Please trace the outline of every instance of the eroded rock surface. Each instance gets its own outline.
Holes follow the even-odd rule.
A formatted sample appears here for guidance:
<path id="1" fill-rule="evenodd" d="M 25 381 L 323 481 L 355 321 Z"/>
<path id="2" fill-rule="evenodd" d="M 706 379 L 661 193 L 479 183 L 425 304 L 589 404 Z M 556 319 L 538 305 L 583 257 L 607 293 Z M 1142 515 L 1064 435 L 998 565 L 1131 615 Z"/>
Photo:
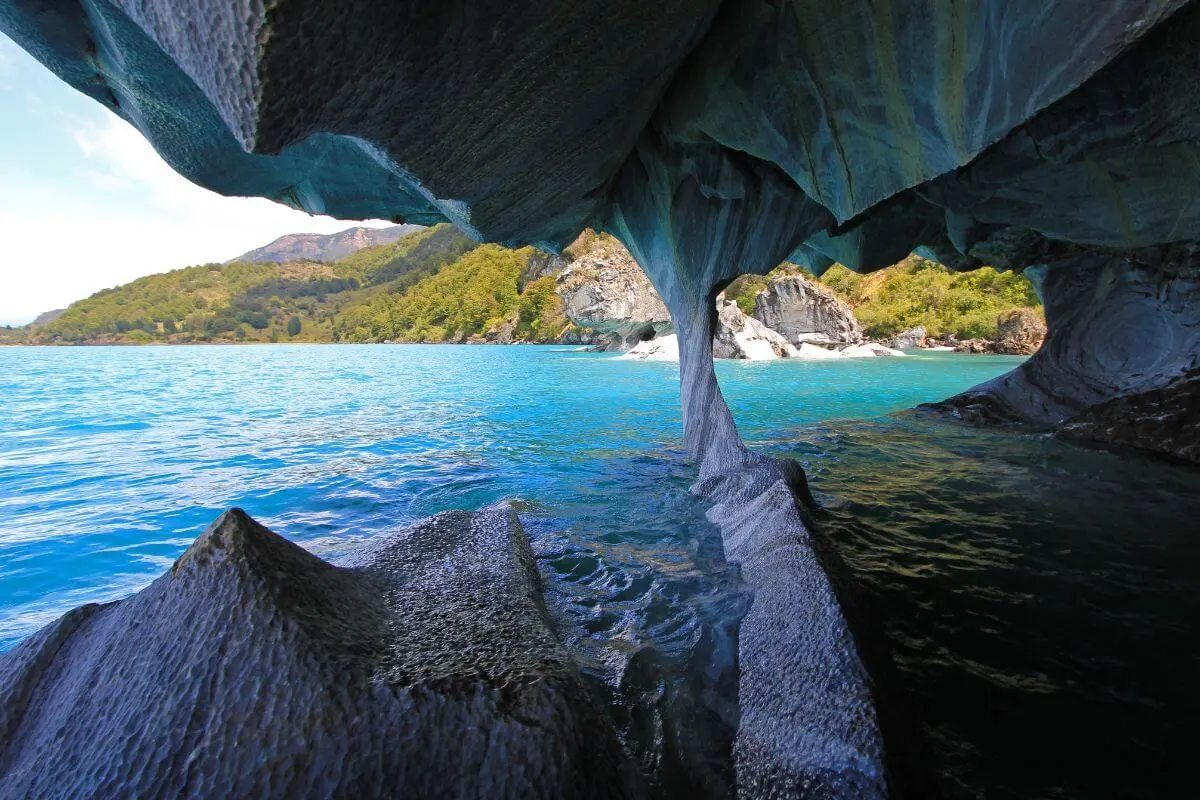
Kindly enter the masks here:
<path id="1" fill-rule="evenodd" d="M 1200 365 L 1200 304 L 1196 300 L 1200 266 L 1136 266 L 1124 258 L 1093 256 L 1047 270 L 1041 284 L 1049 333 L 1041 349 L 1015 370 L 937 405 L 973 420 L 986 421 L 996 419 L 1027 422 L 1046 427 L 1056 426 L 1088 409 L 1116 398 L 1144 393 L 1164 387 Z"/>
<path id="2" fill-rule="evenodd" d="M 796 350 L 783 336 L 769 328 L 755 318 L 746 316 L 734 301 L 720 295 L 717 299 L 717 327 L 714 336 L 713 349 L 714 357 L 757 360 L 768 360 L 797 356 Z"/>
<path id="3" fill-rule="evenodd" d="M 1133 448 L 1200 464 L 1200 370 L 1192 370 L 1164 387 L 1124 396 L 1092 406 L 1064 422 L 1057 432 L 1060 437 L 1082 442 Z"/>
<path id="4" fill-rule="evenodd" d="M 551 633 L 530 548 L 511 508 L 499 505 L 477 513 L 447 512 L 366 546 L 334 567 L 264 528 L 237 509 L 222 515 L 162 577 L 130 599 L 75 609 L 0 658 L 0 795 L 7 797 L 299 797 L 637 797 L 643 790 L 603 711 L 584 686 L 565 650 Z"/>
<path id="5" fill-rule="evenodd" d="M 694 490 L 714 501 L 707 517 L 722 530 L 727 560 L 740 566 L 743 578 L 754 590 L 754 601 L 740 627 L 739 650 L 741 720 L 734 748 L 740 798 L 875 798 L 889 795 L 889 776 L 871 680 L 861 660 L 840 604 L 797 505 L 805 499 L 812 502 L 798 464 L 755 458 L 741 469 L 702 481 Z"/>
<path id="6" fill-rule="evenodd" d="M 923 326 L 918 326 L 902 332 L 883 343 L 890 348 L 900 350 L 921 348 L 926 346 L 928 334 L 927 329 Z"/>
<path id="7" fill-rule="evenodd" d="M 1044 273 L 1049 334 L 1045 346 L 1018 370 L 967 395 L 1009 417 L 1053 425 L 1111 399 L 1159 390 L 1196 365 L 1196 256 L 1200 235 L 1200 81 L 1195 80 L 1200 4 L 1186 0 L 915 0 L 903 3 L 744 0 L 419 3 L 355 0 L 347 4 L 57 0 L 3 0 L 0 27 L 65 79 L 139 128 L 179 172 L 221 193 L 264 195 L 313 212 L 424 223 L 449 220 L 487 240 L 563 247 L 588 224 L 617 234 L 646 271 L 670 313 L 678 339 L 685 444 L 703 479 L 696 490 L 714 500 L 714 515 L 757 594 L 741 635 L 743 719 L 737 742 L 739 783 L 750 793 L 875 796 L 886 792 L 865 676 L 809 552 L 802 521 L 790 516 L 777 469 L 744 448 L 711 367 L 717 291 L 740 273 L 764 274 L 787 258 L 819 272 L 835 260 L 861 271 L 889 265 L 918 247 L 957 269 L 988 263 Z M 776 559 L 767 543 L 792 548 Z"/>
<path id="8" fill-rule="evenodd" d="M 592 243 L 587 252 L 569 264 L 559 277 L 556 290 L 564 302 L 566 314 L 576 325 L 591 329 L 601 336 L 609 336 L 606 349 L 627 350 L 639 343 L 671 330 L 671 319 L 667 309 L 642 269 L 618 242 L 599 239 Z"/>
<path id="9" fill-rule="evenodd" d="M 831 290 L 799 275 L 773 278 L 767 287 L 756 296 L 754 317 L 769 328 L 784 336 L 792 345 L 799 346 L 806 343 L 825 345 L 859 344 L 863 339 L 863 331 L 849 306 L 838 298 Z"/>

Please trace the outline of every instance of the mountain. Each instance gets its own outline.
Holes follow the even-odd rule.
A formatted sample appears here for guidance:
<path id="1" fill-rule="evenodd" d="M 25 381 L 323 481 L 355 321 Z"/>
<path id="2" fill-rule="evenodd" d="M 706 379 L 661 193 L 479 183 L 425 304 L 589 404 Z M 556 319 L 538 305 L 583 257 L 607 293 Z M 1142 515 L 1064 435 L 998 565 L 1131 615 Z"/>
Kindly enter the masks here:
<path id="1" fill-rule="evenodd" d="M 415 230 L 389 244 L 365 247 L 337 260 L 249 261 L 200 265 L 140 278 L 74 303 L 52 322 L 4 333 L 3 339 L 32 343 L 113 344 L 215 342 L 445 341 L 552 341 L 570 327 L 555 291 L 555 276 L 563 261 L 527 248 L 515 250 L 494 245 L 480 245 L 449 224 Z"/>
<path id="2" fill-rule="evenodd" d="M 64 308 L 60 309 L 56 309 L 44 312 L 38 315 L 29 325 L 34 326 L 44 325 L 52 322 L 62 315 L 67 309 Z"/>
<path id="3" fill-rule="evenodd" d="M 391 244 L 403 237 L 420 230 L 422 226 L 406 224 L 383 228 L 354 227 L 334 234 L 287 234 L 262 247 L 252 250 L 226 262 L 268 262 L 283 263 L 291 261 L 336 261 L 366 248 Z"/>
<path id="4" fill-rule="evenodd" d="M 61 316 L 49 323 L 24 330 L 26 340 L 39 343 L 108 343 L 268 341 L 332 341 L 334 322 L 343 308 L 363 303 L 376 294 L 401 293 L 478 247 L 476 243 L 452 226 L 446 224 L 418 229 L 392 243 L 364 248 L 330 264 L 305 259 L 280 263 L 266 261 L 200 265 L 144 277 L 73 303 Z"/>

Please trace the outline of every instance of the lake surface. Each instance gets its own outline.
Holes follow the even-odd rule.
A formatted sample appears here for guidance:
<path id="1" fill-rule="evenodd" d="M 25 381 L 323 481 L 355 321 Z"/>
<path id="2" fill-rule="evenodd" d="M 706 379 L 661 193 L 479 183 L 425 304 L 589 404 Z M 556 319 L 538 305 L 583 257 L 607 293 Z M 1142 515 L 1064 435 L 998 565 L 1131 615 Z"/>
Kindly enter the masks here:
<path id="1" fill-rule="evenodd" d="M 748 599 L 699 503 L 686 493 L 694 473 L 681 456 L 677 367 L 552 347 L 278 346 L 0 349 L 0 651 L 78 604 L 127 596 L 160 574 L 221 511 L 235 505 L 318 554 L 333 558 L 362 540 L 443 510 L 515 499 L 537 554 L 560 633 L 607 700 L 625 742 L 662 785 L 717 797 L 729 787 L 728 743 L 736 726 L 736 628 Z M 897 691 L 921 731 L 922 749 L 938 791 L 954 797 L 1164 795 L 1185 784 L 1200 717 L 1198 619 L 1200 480 L 1194 470 L 1084 449 L 1036 436 L 987 431 L 888 414 L 955 393 L 1013 367 L 1019 358 L 930 354 L 906 358 L 821 362 L 720 362 L 717 371 L 744 436 L 753 446 L 802 459 L 819 498 L 830 508 L 821 526 L 860 581 L 895 669 Z"/>

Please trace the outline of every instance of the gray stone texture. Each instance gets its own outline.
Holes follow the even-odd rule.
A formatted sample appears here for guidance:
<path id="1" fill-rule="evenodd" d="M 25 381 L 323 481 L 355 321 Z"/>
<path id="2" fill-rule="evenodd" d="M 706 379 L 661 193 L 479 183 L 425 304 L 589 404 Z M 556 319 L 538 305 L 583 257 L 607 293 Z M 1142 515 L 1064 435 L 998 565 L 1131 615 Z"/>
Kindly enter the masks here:
<path id="1" fill-rule="evenodd" d="M 771 329 L 781 334 L 792 344 L 798 346 L 804 343 L 823 344 L 857 344 L 863 341 L 863 331 L 849 306 L 838 298 L 831 290 L 799 275 L 774 278 L 756 297 L 754 317 Z"/>
<path id="2" fill-rule="evenodd" d="M 992 419 L 1027 422 L 1046 427 L 1056 426 L 1088 408 L 1122 396 L 1139 394 L 1167 385 L 1200 366 L 1200 304 L 1195 299 L 1200 280 L 1200 266 L 1174 266 L 1138 267 L 1126 257 L 1074 256 L 1069 263 L 1046 269 L 1042 287 L 1049 334 L 1038 352 L 1014 370 L 935 406 L 972 420 L 987 421 Z"/>
<path id="3" fill-rule="evenodd" d="M 642 269 L 623 246 L 614 240 L 597 237 L 583 254 L 569 263 L 557 280 L 556 291 L 563 300 L 566 314 L 575 324 L 609 337 L 610 350 L 627 350 L 639 342 L 671 330 L 670 314 Z"/>
<path id="4" fill-rule="evenodd" d="M 0 657 L 0 796 L 9 797 L 542 797 L 629 797 L 643 794 L 636 770 L 626 758 L 603 709 L 584 686 L 564 648 L 551 632 L 531 551 L 511 508 L 499 505 L 476 513 L 447 512 L 375 541 L 335 567 L 269 531 L 236 509 L 221 516 L 160 579 L 127 600 L 78 608 Z"/>
<path id="5" fill-rule="evenodd" d="M 1143 393 L 1166 385 L 1196 363 L 1196 254 L 1200 238 L 1200 85 L 1196 72 L 1200 3 L 1181 0 L 920 0 L 899 4 L 869 0 L 715 0 L 427 3 L 206 0 L 190 4 L 158 0 L 2 0 L 0 28 L 70 83 L 134 124 L 181 174 L 221 193 L 265 196 L 314 212 L 427 224 L 449 219 L 482 239 L 562 248 L 588 225 L 616 234 L 648 273 L 678 332 L 685 439 L 726 540 L 756 596 L 741 635 L 743 716 L 737 746 L 739 784 L 753 795 L 879 795 L 885 790 L 868 700 L 870 687 L 804 536 L 771 466 L 743 447 L 711 367 L 716 293 L 739 273 L 765 273 L 787 258 L 820 272 L 835 260 L 862 271 L 892 264 L 916 248 L 957 269 L 989 263 L 1043 274 L 1050 336 L 1028 364 L 974 393 L 1021 419 L 1053 424 L 1122 393 Z M 38 665 L 37 648 L 89 641 L 121 611 L 95 608 L 63 622 L 18 652 Z M 171 777 L 221 771 L 210 752 L 179 763 L 165 745 L 125 751 L 137 773 Z M 78 659 L 53 660 L 64 676 L 59 696 L 96 704 L 128 690 L 113 661 L 109 685 L 85 697 L 75 674 L 93 655 L 88 644 Z M 65 763 L 104 744 L 81 736 L 42 763 Z M 5 781 L 33 780 L 6 755 Z M 354 675 L 357 642 L 337 640 Z M 370 780 L 333 766 L 324 775 Z M 213 654 L 200 648 L 187 656 L 207 665 Z M 40 733 L 22 723 L 16 744 Z M 380 769 L 393 769 L 387 750 L 377 750 Z M 220 722 L 197 718 L 187 732 Z"/>

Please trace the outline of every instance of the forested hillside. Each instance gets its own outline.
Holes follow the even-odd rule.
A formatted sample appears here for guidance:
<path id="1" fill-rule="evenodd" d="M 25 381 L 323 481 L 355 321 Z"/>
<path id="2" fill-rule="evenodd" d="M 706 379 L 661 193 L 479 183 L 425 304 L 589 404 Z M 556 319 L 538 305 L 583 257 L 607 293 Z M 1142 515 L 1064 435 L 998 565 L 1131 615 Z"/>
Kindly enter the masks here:
<path id="1" fill-rule="evenodd" d="M 548 274 L 521 286 L 523 276 L 535 253 L 531 247 L 514 250 L 491 244 L 481 246 L 434 274 L 421 280 L 403 293 L 378 293 L 363 303 L 347 308 L 334 325 L 334 340 L 360 342 L 370 341 L 437 342 L 443 341 L 498 340 L 554 341 L 568 326 L 562 302 L 555 293 L 555 278 Z"/>
<path id="2" fill-rule="evenodd" d="M 930 335 L 954 334 L 959 339 L 995 339 L 997 335 L 997 320 L 1001 313 L 1015 309 L 1031 309 L 1042 315 L 1040 299 L 1029 279 L 1022 275 L 986 267 L 967 272 L 957 273 L 934 261 L 913 255 L 896 265 L 867 275 L 858 274 L 836 264 L 820 279 L 850 304 L 869 337 L 887 337 L 917 326 L 925 326 Z"/>
<path id="3" fill-rule="evenodd" d="M 615 241 L 588 231 L 560 259 L 526 248 L 515 250 L 495 245 L 479 245 L 450 225 L 439 225 L 412 233 L 391 244 L 367 247 L 337 261 L 241 262 L 202 265 L 146 277 L 96 294 L 33 326 L 0 331 L 0 342 L 47 343 L 345 342 L 556 341 L 571 327 L 554 280 L 570 258 L 585 256 L 595 243 Z M 961 338 L 994 337 L 998 313 L 1014 308 L 1040 308 L 1031 284 L 1024 277 L 988 269 L 959 274 L 914 255 L 895 266 L 863 277 L 836 265 L 820 279 L 850 303 L 870 336 L 884 337 L 917 325 L 925 325 L 931 334 L 953 333 Z M 748 313 L 753 313 L 756 293 L 766 286 L 767 276 L 740 277 L 726 291 Z M 798 269 L 795 265 L 783 264 L 772 275 Z"/>
<path id="4" fill-rule="evenodd" d="M 418 231 L 390 244 L 367 248 L 332 264 L 312 261 L 208 264 L 140 278 L 128 284 L 100 292 L 74 304 L 52 322 L 30 328 L 26 336 L 36 342 L 103 343 L 246 341 L 332 342 L 334 323 L 343 308 L 361 303 L 378 293 L 402 292 L 476 247 L 476 243 L 451 226 L 442 225 Z"/>
<path id="5" fill-rule="evenodd" d="M 997 335 L 997 320 L 1001 313 L 1015 309 L 1030 309 L 1041 316 L 1041 304 L 1033 285 L 1025 276 L 988 267 L 957 274 L 941 264 L 912 254 L 896 265 L 865 275 L 858 274 L 841 265 L 832 266 L 818 279 L 849 304 L 869 337 L 881 339 L 918 326 L 924 326 L 932 337 L 950 333 L 960 339 L 994 339 Z M 795 264 L 784 263 L 768 276 L 749 275 L 738 278 L 725 291 L 746 314 L 753 314 L 757 293 L 766 287 L 770 277 L 797 272 L 813 277 Z"/>

